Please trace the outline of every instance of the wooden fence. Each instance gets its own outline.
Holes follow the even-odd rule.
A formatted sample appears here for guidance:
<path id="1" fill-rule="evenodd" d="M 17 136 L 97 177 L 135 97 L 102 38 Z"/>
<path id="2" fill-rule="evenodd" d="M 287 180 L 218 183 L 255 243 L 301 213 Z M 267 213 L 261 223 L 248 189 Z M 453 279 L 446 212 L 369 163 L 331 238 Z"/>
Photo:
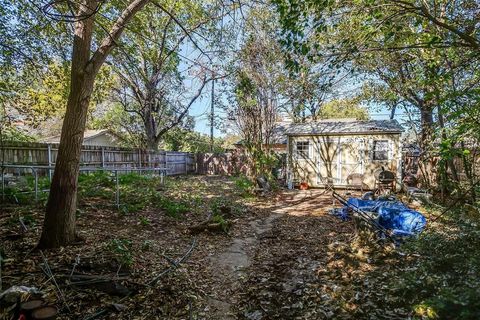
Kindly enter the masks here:
<path id="1" fill-rule="evenodd" d="M 412 152 L 411 150 L 405 149 L 403 153 L 402 166 L 402 177 L 412 181 L 424 181 L 428 178 L 434 186 L 440 180 L 440 157 L 436 154 L 432 154 L 427 159 L 431 162 L 431 167 L 428 172 L 422 172 L 421 167 L 421 160 L 420 151 Z M 475 182 L 480 176 L 480 148 L 471 148 L 469 151 L 468 160 L 471 166 L 470 173 Z M 470 182 L 465 168 L 463 159 L 457 156 L 452 158 L 452 163 L 455 168 L 458 178 L 460 182 Z M 448 167 L 447 174 L 449 179 L 455 179 L 450 167 Z M 428 177 L 427 178 L 423 176 L 424 174 Z M 410 180 L 413 176 L 414 180 Z"/>
<path id="2" fill-rule="evenodd" d="M 168 168 L 167 174 L 171 175 L 195 172 L 196 168 L 195 156 L 191 153 L 163 151 L 155 151 L 135 149 L 111 147 L 91 146 L 82 146 L 82 150 L 80 164 L 85 167 L 124 168 L 143 168 L 147 167 L 152 168 Z M 0 148 L 0 165 L 20 165 L 43 166 L 54 166 L 58 151 L 58 144 L 6 142 Z M 19 171 L 19 169 L 10 169 L 10 171 Z"/>
<path id="3" fill-rule="evenodd" d="M 246 156 L 241 153 L 242 152 L 234 151 L 230 153 L 205 153 L 197 154 L 197 174 L 218 175 L 227 175 L 248 174 L 249 172 Z"/>

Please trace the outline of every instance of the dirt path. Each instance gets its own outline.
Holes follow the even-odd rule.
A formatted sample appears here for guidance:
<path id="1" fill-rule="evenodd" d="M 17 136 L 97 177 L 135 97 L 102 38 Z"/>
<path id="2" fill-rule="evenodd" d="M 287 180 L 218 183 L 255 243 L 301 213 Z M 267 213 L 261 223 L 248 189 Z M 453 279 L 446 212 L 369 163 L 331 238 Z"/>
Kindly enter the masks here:
<path id="1" fill-rule="evenodd" d="M 317 270 L 328 262 L 327 248 L 332 241 L 348 237 L 352 231 L 348 225 L 339 224 L 338 220 L 326 214 L 326 210 L 332 206 L 331 198 L 327 195 L 322 194 L 321 189 L 304 192 L 285 192 L 268 208 L 266 216 L 250 221 L 247 229 L 251 232 L 241 234 L 233 238 L 227 249 L 213 255 L 209 262 L 215 275 L 215 280 L 211 288 L 213 293 L 207 300 L 206 312 L 209 319 L 252 319 L 250 320 L 293 318 L 305 312 L 305 295 L 312 283 L 315 283 Z"/>
<path id="2" fill-rule="evenodd" d="M 251 266 L 253 255 L 257 249 L 261 236 L 270 231 L 273 226 L 273 222 L 282 215 L 275 213 L 265 218 L 250 221 L 249 226 L 252 232 L 249 236 L 243 237 L 238 237 L 233 239 L 231 244 L 226 250 L 211 257 L 210 262 L 214 268 L 218 271 L 216 280 L 219 283 L 225 284 L 226 283 L 236 289 L 235 291 L 241 290 L 241 281 L 247 274 L 247 269 Z M 237 301 L 235 296 L 215 297 L 209 297 L 207 309 L 212 317 L 220 319 L 236 319 L 232 307 Z"/>

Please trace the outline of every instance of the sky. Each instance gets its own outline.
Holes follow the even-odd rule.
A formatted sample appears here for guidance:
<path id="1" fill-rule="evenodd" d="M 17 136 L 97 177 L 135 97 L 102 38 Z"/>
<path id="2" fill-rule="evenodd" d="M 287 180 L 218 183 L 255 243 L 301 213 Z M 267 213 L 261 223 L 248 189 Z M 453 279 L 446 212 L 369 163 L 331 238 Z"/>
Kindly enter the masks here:
<path id="1" fill-rule="evenodd" d="M 210 135 L 210 120 L 211 108 L 212 84 L 211 82 L 205 86 L 201 97 L 192 105 L 189 113 L 195 120 L 195 131 L 205 134 Z M 192 66 L 197 68 L 200 66 L 195 61 L 201 56 L 201 52 L 188 40 L 181 48 L 180 55 L 181 61 L 180 66 L 180 70 L 190 70 Z M 355 92 L 360 88 L 361 84 L 358 79 L 354 79 L 352 75 L 352 78 L 346 80 L 342 87 L 338 90 L 340 97 L 348 96 Z M 389 119 L 391 111 L 384 107 L 377 105 L 363 105 L 368 109 L 371 119 Z M 213 62 L 202 58 L 202 65 L 209 69 L 213 69 L 212 65 L 217 65 L 219 70 L 228 63 L 231 57 L 226 58 L 221 57 Z M 216 80 L 215 87 L 215 98 L 221 101 L 222 104 L 228 104 L 227 98 L 221 92 L 221 84 Z M 397 107 L 395 118 L 402 124 L 404 124 L 410 119 L 403 109 Z M 216 104 L 215 113 L 216 119 L 226 118 L 225 113 Z M 241 43 L 243 33 L 239 32 L 233 36 L 237 39 L 233 45 L 238 49 Z M 214 127 L 214 136 L 219 137 L 224 136 L 225 132 Z M 198 84 L 186 81 L 186 85 L 192 88 L 192 93 L 198 88 Z M 208 46 L 202 39 L 198 39 L 197 43 L 205 50 Z M 235 24 L 236 22 L 228 18 L 225 22 L 229 21 Z"/>
<path id="2" fill-rule="evenodd" d="M 190 111 L 190 115 L 194 117 L 195 121 L 195 131 L 205 134 L 210 135 L 210 124 L 211 96 L 211 91 L 212 87 L 210 82 L 205 88 L 202 98 L 195 102 Z M 386 108 L 379 105 L 375 105 L 364 105 L 369 111 L 371 119 L 376 120 L 382 120 L 389 119 L 391 111 Z M 397 108 L 394 119 L 395 119 L 405 126 L 409 119 L 403 108 Z M 217 97 L 221 99 L 223 103 L 227 103 L 226 98 L 218 95 L 220 95 L 218 81 L 215 85 Z M 225 133 L 214 127 L 214 137 L 220 137 L 225 135 Z M 222 117 L 226 116 L 224 112 L 217 106 L 215 110 L 216 115 Z"/>

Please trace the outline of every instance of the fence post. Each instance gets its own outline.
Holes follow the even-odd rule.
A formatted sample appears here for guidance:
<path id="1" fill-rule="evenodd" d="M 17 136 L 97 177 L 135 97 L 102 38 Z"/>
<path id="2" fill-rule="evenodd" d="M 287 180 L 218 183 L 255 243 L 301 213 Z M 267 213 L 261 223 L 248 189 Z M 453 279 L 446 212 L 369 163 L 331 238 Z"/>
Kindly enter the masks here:
<path id="1" fill-rule="evenodd" d="M 101 165 L 103 169 L 105 166 L 105 149 L 103 146 L 101 149 Z"/>
<path id="2" fill-rule="evenodd" d="M 1 172 L 2 188 L 2 202 L 6 201 L 5 200 L 5 182 L 4 173 L 5 169 L 6 168 L 2 167 Z"/>
<path id="3" fill-rule="evenodd" d="M 52 161 L 51 146 L 49 143 L 47 146 L 48 158 L 48 162 L 49 170 L 48 168 L 49 175 L 49 179 L 51 182 L 52 178 L 52 171 L 50 167 L 52 166 Z"/>
<path id="4" fill-rule="evenodd" d="M 120 206 L 119 201 L 119 195 L 120 197 L 119 190 L 119 183 L 118 174 L 118 170 L 115 170 L 115 179 L 116 187 L 115 198 L 115 202 L 118 210 Z"/>
<path id="5" fill-rule="evenodd" d="M 141 155 L 141 151 L 142 150 L 138 149 L 138 158 L 139 168 L 143 167 L 142 166 Z"/>
<path id="6" fill-rule="evenodd" d="M 184 152 L 183 156 L 185 164 L 185 174 L 189 173 L 188 172 L 188 166 L 187 157 L 188 159 L 187 155 L 189 154 L 185 153 Z"/>
<path id="7" fill-rule="evenodd" d="M 168 169 L 168 153 L 166 150 L 164 154 L 165 158 L 165 168 Z"/>
<path id="8" fill-rule="evenodd" d="M 36 169 L 32 167 L 32 171 L 34 172 L 34 176 L 35 190 L 35 200 L 37 203 L 38 199 L 38 176 L 37 171 Z"/>

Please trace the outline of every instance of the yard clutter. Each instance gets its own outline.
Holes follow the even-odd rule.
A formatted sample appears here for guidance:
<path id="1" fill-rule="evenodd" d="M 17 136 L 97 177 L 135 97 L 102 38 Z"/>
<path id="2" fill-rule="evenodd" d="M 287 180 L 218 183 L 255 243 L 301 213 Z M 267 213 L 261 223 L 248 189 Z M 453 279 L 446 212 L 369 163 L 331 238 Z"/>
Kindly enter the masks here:
<path id="1" fill-rule="evenodd" d="M 350 198 L 347 200 L 334 192 L 334 196 L 345 206 L 337 210 L 333 210 L 332 214 L 337 216 L 343 220 L 349 219 L 352 214 L 355 214 L 370 225 L 381 232 L 393 237 L 398 237 L 413 236 L 420 233 L 426 227 L 426 218 L 419 212 L 411 209 L 401 202 L 390 198 L 374 200 L 365 200 L 357 198 Z"/>
<path id="2" fill-rule="evenodd" d="M 13 286 L 0 294 L 0 314 L 0 319 L 9 319 L 9 315 L 14 314 L 13 319 L 35 320 L 46 319 L 55 319 L 58 312 L 57 307 L 52 305 L 48 305 L 48 303 L 42 299 L 43 292 L 42 292 L 35 287 L 19 286 Z"/>

